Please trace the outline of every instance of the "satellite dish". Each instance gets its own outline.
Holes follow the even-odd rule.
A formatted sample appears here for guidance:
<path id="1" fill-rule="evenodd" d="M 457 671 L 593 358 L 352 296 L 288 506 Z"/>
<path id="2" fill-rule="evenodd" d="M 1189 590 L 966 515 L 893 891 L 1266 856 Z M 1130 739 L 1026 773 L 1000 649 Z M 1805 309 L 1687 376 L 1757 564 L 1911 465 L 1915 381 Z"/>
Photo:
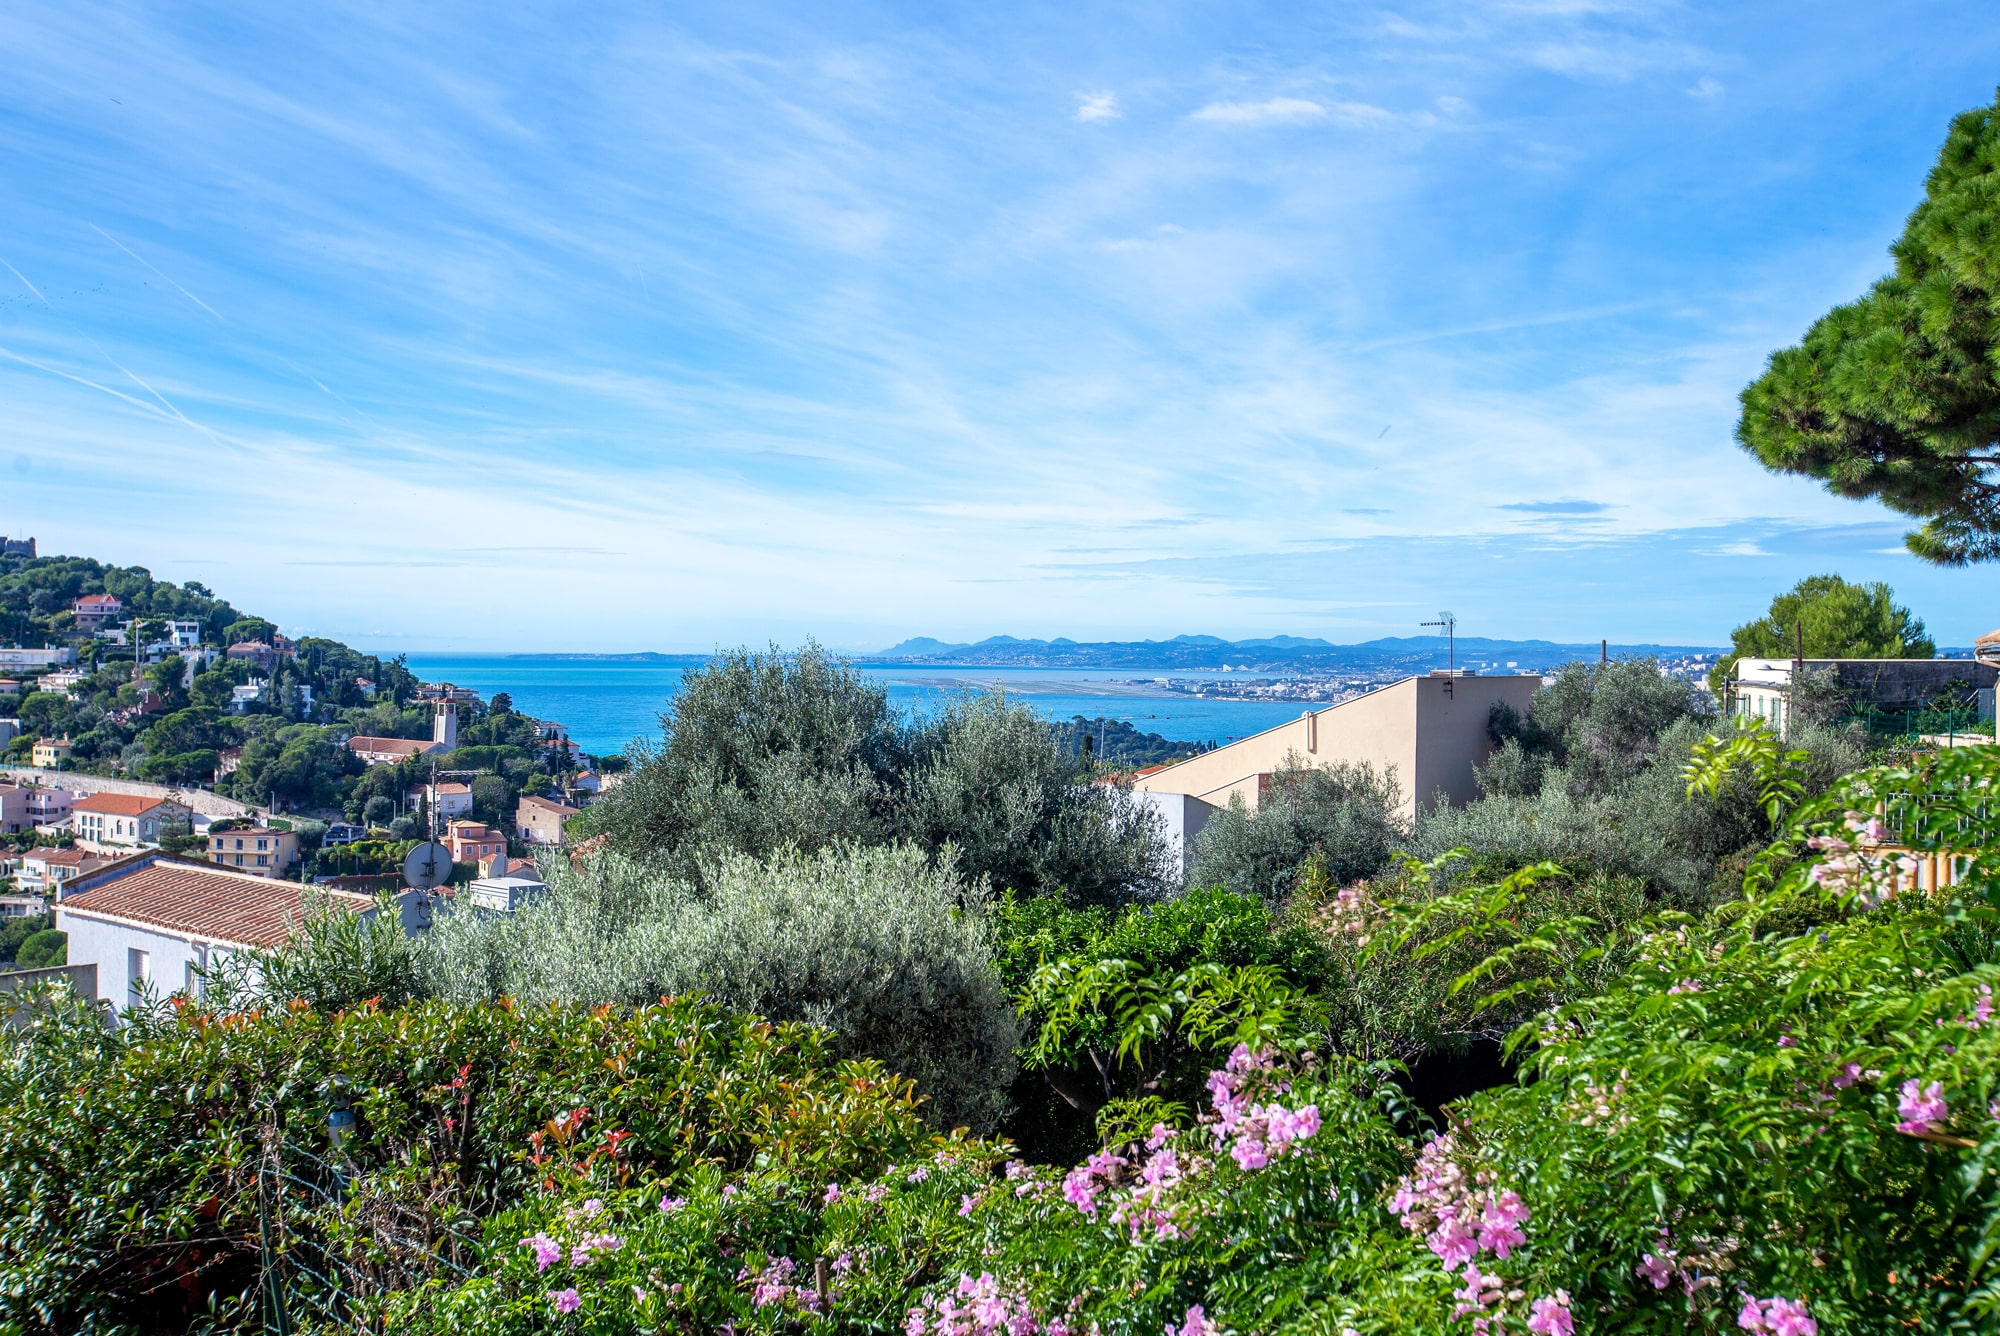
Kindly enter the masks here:
<path id="1" fill-rule="evenodd" d="M 427 891 L 445 882 L 451 874 L 453 863 L 450 850 L 444 845 L 433 840 L 419 844 L 407 855 L 402 866 L 402 875 L 407 885 L 413 889 Z"/>

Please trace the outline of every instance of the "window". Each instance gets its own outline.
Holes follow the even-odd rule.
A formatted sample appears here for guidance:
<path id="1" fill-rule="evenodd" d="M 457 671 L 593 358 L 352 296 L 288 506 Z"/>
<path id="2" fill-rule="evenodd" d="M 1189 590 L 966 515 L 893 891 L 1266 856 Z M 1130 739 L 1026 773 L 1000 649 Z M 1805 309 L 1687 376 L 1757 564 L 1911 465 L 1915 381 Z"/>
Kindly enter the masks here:
<path id="1" fill-rule="evenodd" d="M 256 864 L 260 867 L 268 866 L 269 860 L 269 855 L 260 854 L 256 856 Z"/>
<path id="2" fill-rule="evenodd" d="M 241 853 L 234 855 L 234 865 L 240 867 L 244 865 L 244 857 Z"/>
<path id="3" fill-rule="evenodd" d="M 148 952 L 137 949 L 128 949 L 127 956 L 128 990 L 128 1007 L 141 1004 L 150 976 L 150 961 Z"/>

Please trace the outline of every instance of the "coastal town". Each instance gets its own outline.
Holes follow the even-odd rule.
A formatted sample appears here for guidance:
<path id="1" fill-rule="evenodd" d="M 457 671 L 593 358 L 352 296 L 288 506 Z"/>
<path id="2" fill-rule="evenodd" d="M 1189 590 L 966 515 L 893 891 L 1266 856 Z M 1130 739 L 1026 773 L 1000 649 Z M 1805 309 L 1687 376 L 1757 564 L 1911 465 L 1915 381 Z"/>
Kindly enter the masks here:
<path id="1" fill-rule="evenodd" d="M 71 559 L 41 559 L 34 539 L 6 539 L 0 557 L 0 612 L 11 632 L 0 653 L 0 953 L 24 966 L 61 963 L 65 953 L 51 916 L 56 905 L 100 870 L 150 850 L 205 862 L 240 875 L 365 894 L 402 885 L 398 869 L 411 848 L 432 838 L 449 851 L 452 868 L 444 883 L 475 898 L 517 901 L 536 874 L 535 855 L 566 845 L 570 825 L 621 775 L 623 757 L 592 758 L 574 746 L 563 723 L 516 713 L 504 692 L 490 699 L 448 682 L 419 682 L 398 660 L 362 655 L 332 641 L 288 638 L 263 619 L 241 617 L 199 585 L 164 586 L 142 571 Z"/>

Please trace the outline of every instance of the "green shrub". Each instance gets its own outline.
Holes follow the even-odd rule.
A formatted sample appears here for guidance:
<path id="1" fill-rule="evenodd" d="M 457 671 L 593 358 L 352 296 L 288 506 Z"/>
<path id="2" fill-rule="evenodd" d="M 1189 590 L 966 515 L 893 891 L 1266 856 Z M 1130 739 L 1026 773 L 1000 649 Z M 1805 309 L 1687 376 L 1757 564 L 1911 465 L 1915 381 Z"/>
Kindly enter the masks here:
<path id="1" fill-rule="evenodd" d="M 688 674 L 662 720 L 662 744 L 633 750 L 629 775 L 579 821 L 580 833 L 602 832 L 616 851 L 663 867 L 682 880 L 699 886 L 711 861 L 727 852 L 764 857 L 788 847 L 810 852 L 838 843 L 869 845 L 910 839 L 937 857 L 950 845 L 964 874 L 1030 893 L 1059 890 L 1086 904 L 1160 895 L 1168 883 L 1163 841 L 1154 815 L 1112 787 L 1086 784 L 1077 762 L 1063 754 L 1055 729 L 1029 706 L 997 692 L 964 695 L 928 718 L 901 719 L 889 708 L 886 689 L 810 643 L 797 653 L 733 651 Z"/>
<path id="2" fill-rule="evenodd" d="M 996 691 L 960 696 L 916 729 L 909 744 L 912 760 L 900 775 L 894 818 L 897 831 L 933 851 L 950 846 L 965 873 L 1026 894 L 1062 894 L 1073 904 L 1114 904 L 1160 897 L 1177 879 L 1166 865 L 1165 846 L 1155 814 L 1113 785 L 1081 782 L 1076 762 L 1063 752 L 1056 731 L 1030 706 Z"/>
<path id="3" fill-rule="evenodd" d="M 15 962 L 23 969 L 38 969 L 66 964 L 67 948 L 66 933 L 48 927 L 29 936 L 20 945 L 15 954 Z"/>
<path id="4" fill-rule="evenodd" d="M 0 1323 L 29 1332 L 71 1332 L 139 1322 L 156 1331 L 184 1328 L 213 1300 L 229 1327 L 258 1327 L 245 1296 L 257 1285 L 259 1235 L 287 1238 L 286 1284 L 301 1311 L 331 1304 L 327 1278 L 355 1297 L 421 1281 L 467 1259 L 477 1220 L 515 1209 L 560 1160 L 636 1185 L 705 1171 L 764 1173 L 805 1184 L 869 1177 L 931 1144 L 909 1086 L 871 1063 L 836 1060 L 825 1033 L 736 1016 L 708 1003 L 684 1000 L 623 1012 L 586 1008 L 422 1005 L 327 1014 L 301 1004 L 274 1012 L 218 1014 L 186 1002 L 137 1015 L 127 1032 L 108 1031 L 92 1007 L 58 1008 L 28 1035 L 6 1039 L 0 1085 Z M 355 1115 L 354 1135 L 337 1152 L 328 1140 L 329 1113 L 344 1103 Z M 259 1164 L 278 1167 L 289 1186 L 278 1200 Z"/>
<path id="5" fill-rule="evenodd" d="M 1258 897 L 1274 905 L 1288 895 L 1308 859 L 1318 857 L 1327 874 L 1342 883 L 1380 871 L 1408 835 L 1398 814 L 1401 798 L 1394 774 L 1377 774 L 1367 763 L 1308 767 L 1289 756 L 1253 814 L 1236 799 L 1210 817 L 1195 840 L 1190 885 L 1225 888 L 1236 895 Z"/>
<path id="6" fill-rule="evenodd" d="M 874 1057 L 915 1080 L 942 1124 L 991 1129 L 1004 1112 L 1017 1034 L 1010 1001 L 995 973 L 986 889 L 959 876 L 950 859 L 933 860 L 911 845 L 779 852 L 763 860 L 726 852 L 709 862 L 704 894 L 646 866 L 610 854 L 595 857 L 584 870 L 552 863 L 547 893 L 511 916 L 448 915 L 422 945 L 428 992 L 469 1001 L 494 997 L 629 1004 L 665 993 L 704 993 L 729 1005 L 777 1019 L 808 1021 L 836 1031 L 841 1052 Z"/>

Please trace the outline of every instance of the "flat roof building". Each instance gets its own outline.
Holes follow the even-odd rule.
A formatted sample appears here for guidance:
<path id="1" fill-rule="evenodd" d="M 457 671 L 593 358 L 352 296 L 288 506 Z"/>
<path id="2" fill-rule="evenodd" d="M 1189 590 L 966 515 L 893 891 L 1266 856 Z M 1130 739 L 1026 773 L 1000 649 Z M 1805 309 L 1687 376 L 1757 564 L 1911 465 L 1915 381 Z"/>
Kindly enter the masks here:
<path id="1" fill-rule="evenodd" d="M 1367 764 L 1377 773 L 1393 776 L 1401 796 L 1401 813 L 1407 820 L 1431 808 L 1440 794 L 1456 805 L 1478 797 L 1475 770 L 1494 750 L 1487 724 L 1497 704 L 1525 714 L 1542 681 L 1538 675 L 1478 676 L 1462 670 L 1408 678 L 1329 707 L 1304 711 L 1300 718 L 1190 759 L 1139 776 L 1132 782 L 1135 793 L 1183 794 L 1218 808 L 1238 799 L 1253 812 L 1270 786 L 1271 776 L 1288 765 L 1325 766 L 1338 762 Z"/>

